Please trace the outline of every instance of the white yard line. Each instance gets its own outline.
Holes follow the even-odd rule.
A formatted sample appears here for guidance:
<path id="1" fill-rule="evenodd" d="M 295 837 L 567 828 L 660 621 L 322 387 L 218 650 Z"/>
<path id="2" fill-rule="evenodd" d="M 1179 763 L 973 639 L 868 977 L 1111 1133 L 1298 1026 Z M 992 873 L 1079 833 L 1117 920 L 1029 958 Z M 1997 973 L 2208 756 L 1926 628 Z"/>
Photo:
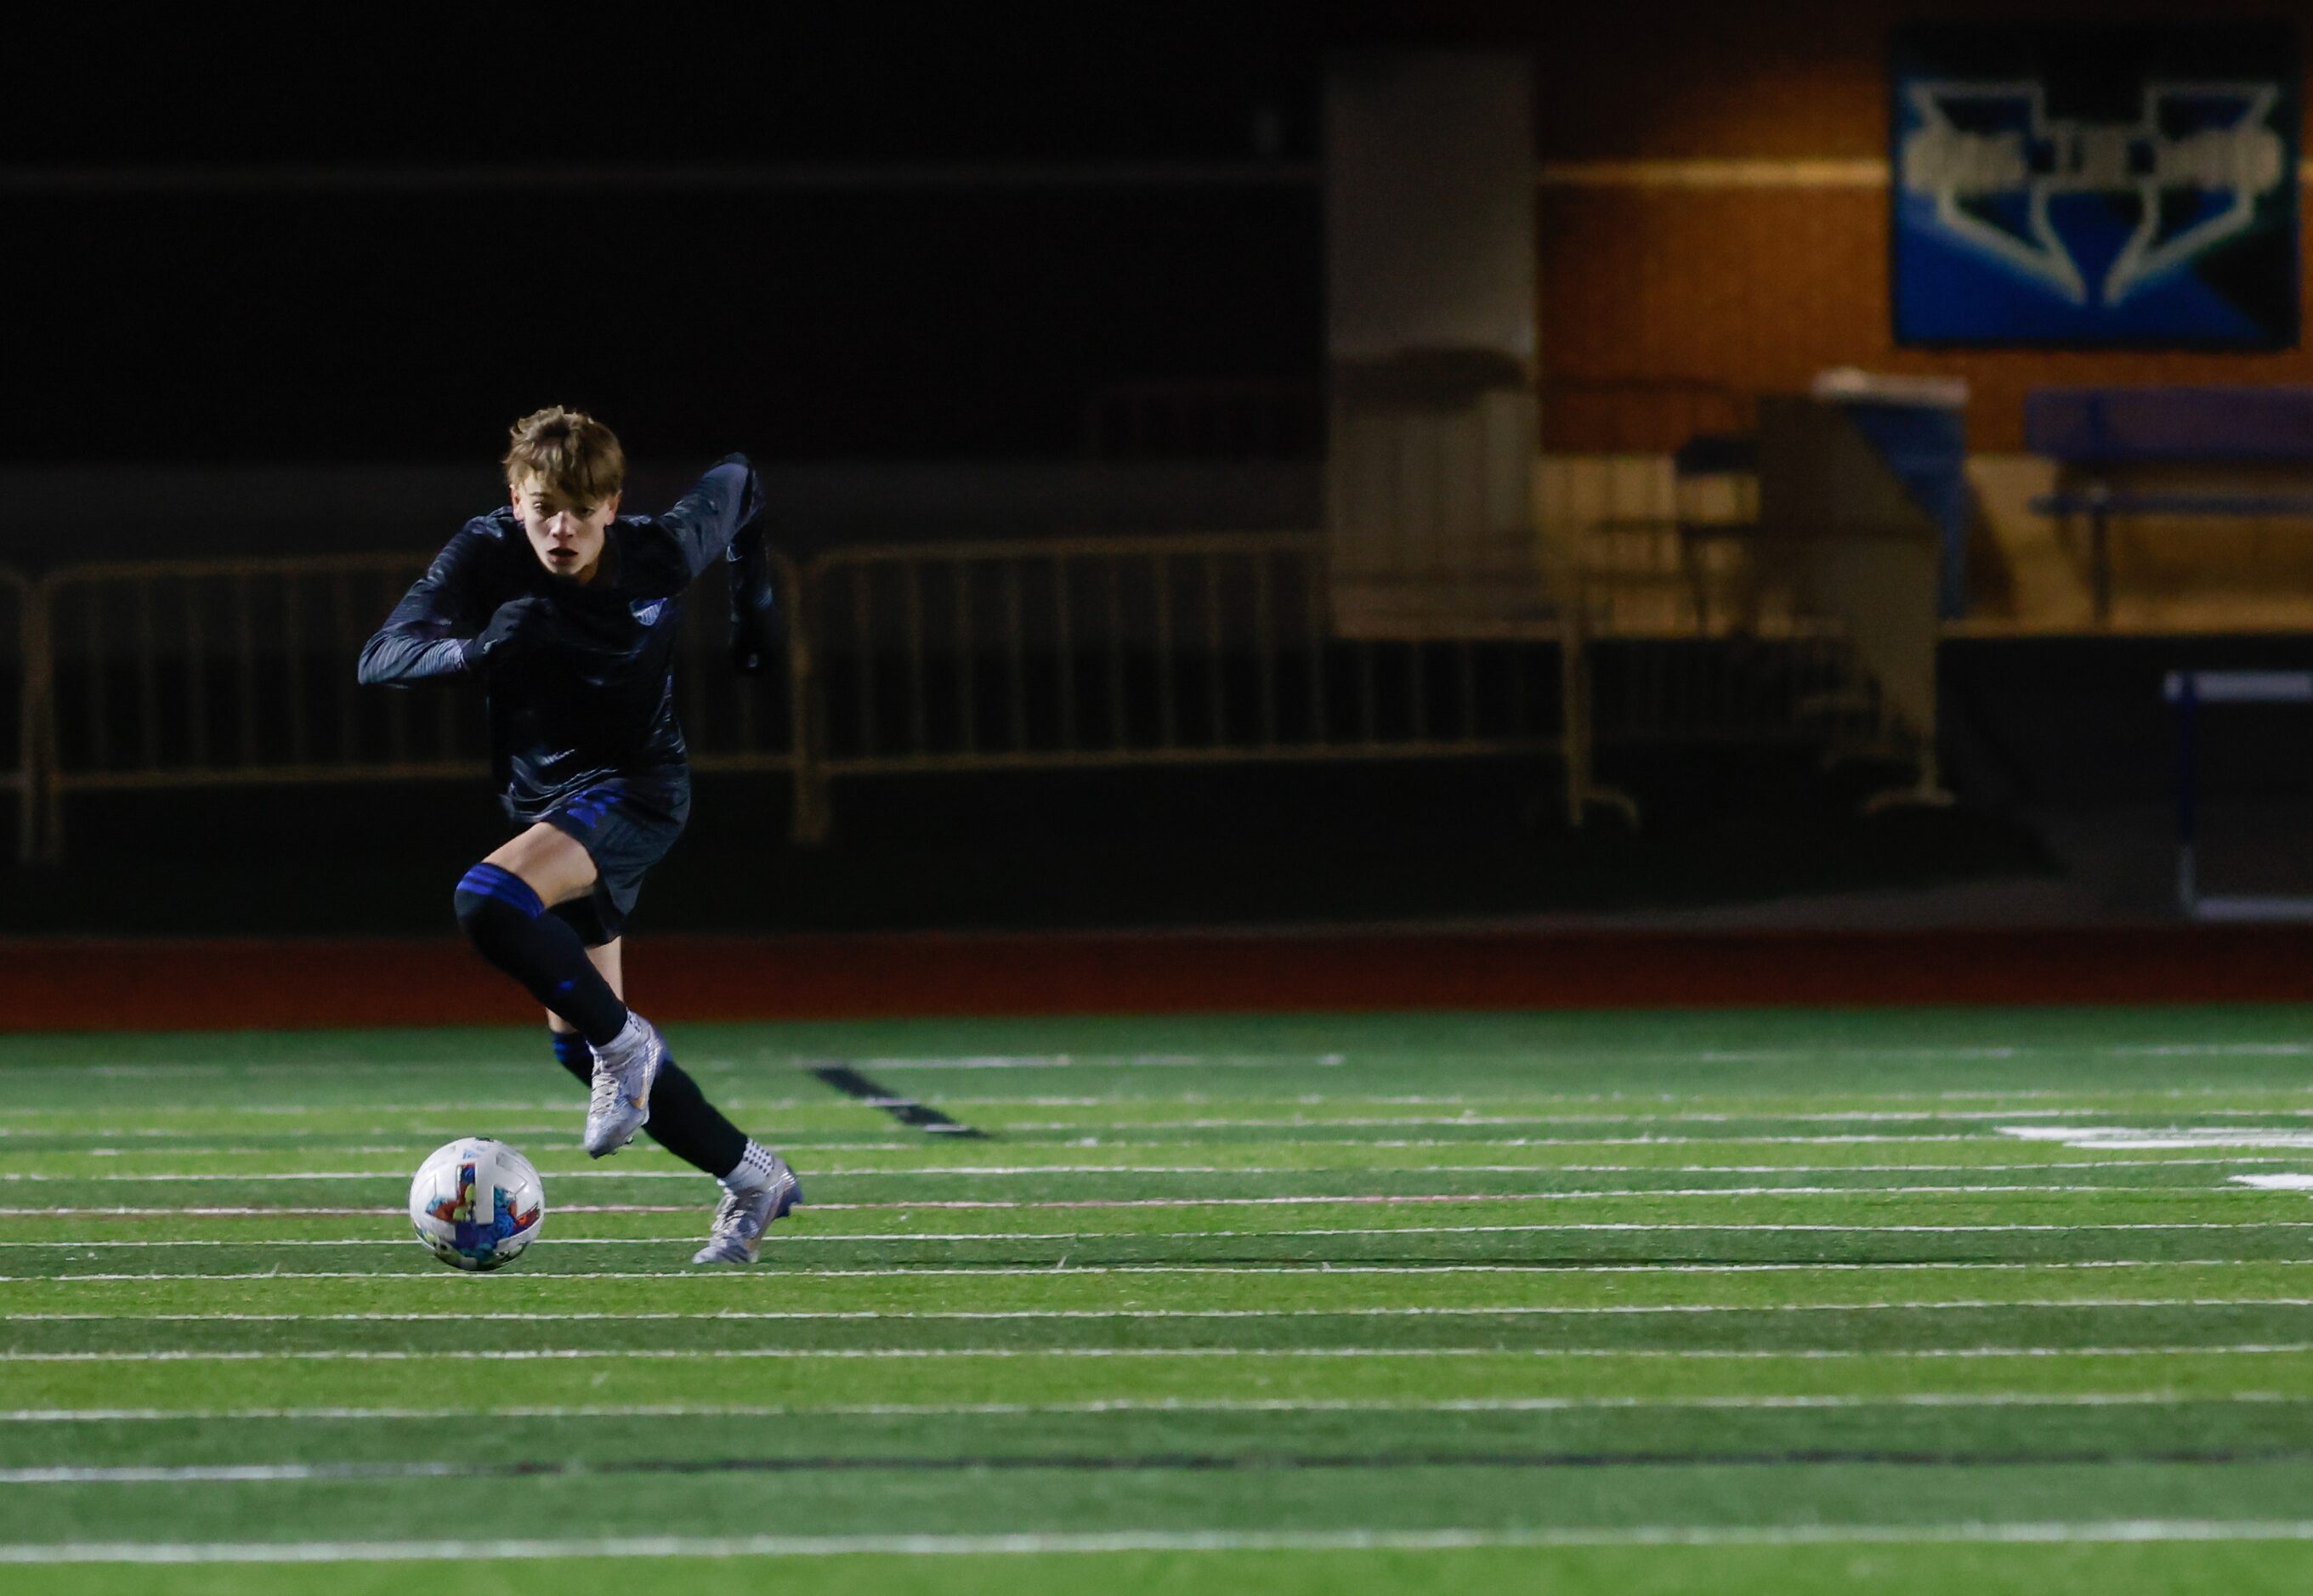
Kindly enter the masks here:
<path id="1" fill-rule="evenodd" d="M 1522 1274 L 1578 1275 L 1745 1274 L 1815 1271 L 2024 1270 L 2155 1268 L 2258 1268 L 2313 1267 L 2313 1258 L 2151 1259 L 1832 1261 L 1588 1265 L 1567 1259 L 1510 1263 L 1435 1263 L 1113 1264 L 905 1266 L 778 1270 L 780 1276 L 822 1279 L 1137 1275 L 1219 1276 Z M 376 1282 L 436 1282 L 475 1290 L 477 1276 L 456 1271 L 275 1270 L 212 1273 L 92 1273 L 50 1276 L 0 1276 L 0 1283 L 33 1284 L 279 1280 L 362 1280 Z M 554 1281 L 609 1280 L 677 1282 L 712 1286 L 746 1283 L 749 1276 L 670 1268 L 665 1270 L 557 1270 L 547 1277 Z"/>
<path id="2" fill-rule="evenodd" d="M 2245 1097 L 2313 1097 L 2313 1087 L 2265 1083 L 2229 1086 L 1979 1089 L 1842 1092 L 1829 1095 L 1873 1103 L 2002 1103 L 2062 1099 L 2086 1105 L 2108 1100 L 2175 1101 Z M 568 1113 L 572 1101 L 437 1101 L 413 1103 L 389 1097 L 374 1102 L 190 1104 L 149 1112 L 289 1118 L 330 1115 L 373 1115 L 404 1123 L 416 1115 L 464 1116 L 505 1113 Z M 1620 1104 L 1660 1094 L 1626 1092 L 1558 1092 L 1481 1090 L 1467 1092 L 1390 1093 L 1333 1090 L 1313 1101 L 1400 1106 L 1456 1106 L 1476 1101 L 1505 1104 L 1551 1103 Z M 941 1094 L 942 1102 L 978 1107 L 1088 1107 L 1211 1102 L 1208 1094 L 1189 1092 L 1087 1095 L 1023 1094 Z M 822 1092 L 788 1096 L 733 1095 L 728 1104 L 753 1109 L 839 1109 L 844 1105 Z M 26 1106 L 0 1106 L 0 1119 L 48 1117 L 76 1124 L 89 1112 L 85 1105 Z M 804 1067 L 798 1061 L 783 1061 L 748 1067 L 773 1071 Z M 1605 1065 L 1629 1062 L 1629 1056 L 1582 1056 Z M 2313 1044 L 2289 1045 L 2283 1056 L 2313 1055 Z M 1738 1110 L 1748 1118 L 1782 1118 L 1771 1109 Z M 2285 1109 L 2222 1110 L 2238 1114 L 2300 1112 Z M 75 1079 L 87 1072 L 75 1065 L 54 1072 Z M 2112 1113 L 2115 1109 L 2083 1106 L 2068 1112 Z M 2222 1054 L 2232 1049 L 2194 1048 L 2190 1052 Z M 1930 1057 L 1949 1057 L 1957 1054 L 1929 1049 Z"/>
<path id="3" fill-rule="evenodd" d="M 2313 1258 L 2245 1259 L 2163 1259 L 2093 1260 L 1932 1260 L 1589 1265 L 1570 1260 L 1515 1263 L 1343 1264 L 1340 1263 L 1069 1265 L 913 1266 L 778 1270 L 778 1277 L 835 1279 L 1173 1275 L 1199 1276 L 1275 1276 L 1311 1274 L 1399 1276 L 1517 1274 L 1537 1276 L 1722 1274 L 1938 1270 L 2045 1271 L 2068 1269 L 2313 1267 Z M 358 1280 L 378 1283 L 432 1283 L 459 1290 L 487 1290 L 488 1278 L 441 1268 L 384 1273 L 374 1270 L 271 1270 L 209 1273 L 100 1272 L 66 1275 L 0 1275 L 0 1284 L 55 1285 L 203 1281 Z M 558 1271 L 545 1276 L 551 1281 L 620 1280 L 760 1289 L 753 1276 L 673 1269 Z"/>
<path id="4" fill-rule="evenodd" d="M 2237 1176 L 2234 1184 L 2219 1187 L 2106 1182 L 1591 1188 L 1488 1194 L 1358 1194 L 1306 1197 L 1055 1200 L 961 1200 L 805 1205 L 814 1212 L 911 1210 L 1101 1210 L 1144 1208 L 1364 1206 L 1675 1200 L 1728 1198 L 2018 1195 L 2108 1193 L 2171 1197 L 2192 1201 L 2258 1196 L 2265 1189 L 2295 1189 L 2313 1183 L 2313 1177 Z M 395 1215 L 402 1211 L 390 1206 L 55 1206 L 0 1208 L 0 1218 L 145 1217 L 369 1218 Z M 661 1214 L 694 1212 L 692 1205 L 595 1204 L 555 1206 L 557 1214 Z M 65 1244 L 1 1241 L 0 1245 Z"/>
<path id="5" fill-rule="evenodd" d="M 24 1565 L 90 1563 L 157 1565 L 518 1561 L 590 1557 L 628 1559 L 688 1557 L 884 1556 L 1038 1556 L 1076 1554 L 1376 1551 L 1446 1552 L 1498 1548 L 1746 1547 L 1954 1544 L 2124 1544 L 2313 1540 L 2313 1520 L 2116 1519 L 2044 1521 L 1708 1527 L 1683 1524 L 1636 1525 L 1618 1528 L 1376 1530 L 1248 1531 L 1205 1530 L 984 1534 L 682 1536 L 461 1540 L 171 1542 L 71 1542 L 0 1546 L 0 1563 Z"/>
<path id="6" fill-rule="evenodd" d="M 1504 1192 L 1500 1193 L 1344 1194 L 1285 1196 L 1056 1199 L 950 1199 L 808 1204 L 818 1213 L 893 1210 L 1066 1210 L 1417 1204 L 1512 1203 L 1585 1194 Z M 2248 1163 L 2298 1162 L 2295 1159 L 2250 1157 L 2213 1159 L 2107 1160 L 2022 1164 L 1781 1165 L 1530 1165 L 1536 1173 L 1595 1174 L 1789 1174 L 2068 1171 L 2100 1168 L 2153 1170 L 2188 1165 L 2228 1168 Z M 399 1206 L 162 1206 L 56 1205 L 0 1207 L 0 1218 L 101 1216 L 143 1217 L 349 1217 L 400 1215 Z M 1778 1194 L 1872 1194 L 1895 1192 L 2082 1190 L 2138 1193 L 2170 1191 L 2203 1196 L 2227 1189 L 2128 1182 L 2100 1182 L 2072 1185 L 1960 1186 L 1957 1185 L 1729 1188 L 1702 1188 L 1711 1194 L 1757 1191 Z M 557 1204 L 555 1213 L 690 1213 L 696 1205 Z M 2238 1182 L 2273 1189 L 2296 1189 L 2313 1182 L 2313 1175 L 2233 1176 Z M 1681 1188 L 1629 1188 L 1608 1194 L 1635 1197 L 1679 1195 Z"/>
<path id="7" fill-rule="evenodd" d="M 1077 1129 L 1130 1131 L 1174 1129 L 1312 1128 L 1408 1126 L 1433 1127 L 1600 1124 L 1817 1124 L 2058 1119 L 2110 1116 L 2112 1109 L 2085 1106 L 2077 1108 L 1911 1110 L 1830 1110 L 1781 1112 L 1683 1111 L 1550 1114 L 1483 1114 L 1469 1111 L 1456 1115 L 1358 1117 L 1311 1116 L 1000 1122 L 992 1127 L 1003 1131 L 1064 1132 Z M 2209 1109 L 2195 1111 L 2202 1118 L 2301 1118 L 2313 1115 L 2313 1107 L 2300 1109 Z"/>
<path id="8" fill-rule="evenodd" d="M 1293 1319 L 1301 1318 L 1568 1317 L 1788 1313 L 1865 1313 L 1970 1311 L 2273 1307 L 2313 1308 L 2313 1297 L 2228 1297 L 2115 1299 L 2078 1298 L 1825 1303 L 1443 1306 L 1262 1309 L 905 1310 L 793 1310 L 614 1312 L 591 1311 L 421 1312 L 418 1311 L 118 1313 L 0 1312 L 0 1322 L 57 1322 L 125 1324 L 237 1323 L 500 1322 L 524 1323 L 589 1322 L 843 1321 L 990 1321 Z"/>
<path id="9" fill-rule="evenodd" d="M 1063 1175 L 1111 1176 L 1151 1175 L 1251 1176 L 1345 1173 L 1487 1173 L 1529 1174 L 1561 1167 L 1547 1163 L 1503 1164 L 1390 1162 L 1368 1164 L 1300 1165 L 1151 1164 L 1118 1163 L 885 1166 L 806 1166 L 807 1173 L 836 1178 L 972 1177 L 1014 1179 Z M 0 1183 L 217 1183 L 301 1180 L 400 1180 L 407 1173 L 398 1169 L 372 1171 L 321 1170 L 281 1171 L 94 1171 L 84 1173 L 13 1171 L 0 1173 Z M 1738 1138 L 1750 1144 L 1847 1144 L 1885 1143 L 1993 1143 L 1992 1136 L 1956 1136 Z M 541 1171 L 546 1179 L 701 1179 L 696 1170 L 546 1169 Z M 1667 1145 L 1710 1144 L 1713 1138 L 1641 1137 L 1520 1141 L 1499 1144 L 1524 1146 Z M 1384 1144 L 1358 1142 L 1341 1144 L 1371 1148 Z M 2045 1168 L 2064 1167 L 2062 1160 L 2050 1162 Z"/>
<path id="10" fill-rule="evenodd" d="M 1053 1347 L 788 1347 L 687 1348 L 168 1349 L 51 1352 L 0 1351 L 0 1364 L 232 1363 L 252 1362 L 548 1362 L 616 1360 L 666 1361 L 1030 1359 L 1046 1357 L 1085 1359 L 1335 1359 L 1516 1358 L 1775 1360 L 2075 1358 L 2282 1355 L 2313 1353 L 2313 1342 L 2082 1347 L 1980 1346 L 1956 1348 L 1726 1348 L 1241 1346 L 1174 1347 L 1057 1346 Z"/>
<path id="11" fill-rule="evenodd" d="M 1999 1126 L 2000 1134 L 2022 1140 L 2058 1143 L 2075 1149 L 2127 1151 L 2182 1151 L 2217 1148 L 2291 1149 L 2313 1153 L 2313 1127 L 2290 1130 L 2195 1127 L 2150 1127 L 2104 1126 L 2062 1127 L 2009 1125 Z"/>
<path id="12" fill-rule="evenodd" d="M 1007 1133 L 1062 1134 L 1078 1131 L 1113 1134 L 1189 1130 L 1426 1127 L 1434 1128 L 1570 1125 L 1684 1125 L 1933 1123 L 2110 1117 L 2110 1107 L 2084 1106 L 2061 1109 L 1992 1108 L 1983 1109 L 1775 1111 L 1656 1111 L 1617 1113 L 1480 1113 L 1473 1110 L 1444 1115 L 1330 1116 L 1318 1115 L 999 1121 L 987 1127 Z M 0 1138 L 31 1136 L 137 1140 L 198 1134 L 160 1127 L 89 1128 L 76 1126 L 70 1130 L 0 1127 Z M 2240 1118 L 2313 1117 L 2313 1108 L 2200 1109 L 2195 1117 Z M 570 1133 L 568 1124 L 493 1127 L 494 1134 L 558 1136 Z M 189 1145 L 150 1152 L 246 1153 L 269 1150 L 235 1146 Z M 380 1151 L 431 1151 L 431 1140 L 393 1141 Z M 888 1141 L 817 1144 L 829 1146 L 904 1147 L 919 1144 Z M 337 1132 L 341 1135 L 395 1136 L 391 1128 L 376 1127 Z M 917 1099 L 866 1100 L 867 1107 Z M 962 1107 L 965 1100 L 940 1099 Z"/>
<path id="13" fill-rule="evenodd" d="M 960 1232 L 936 1232 L 825 1233 L 790 1232 L 774 1243 L 780 1248 L 810 1244 L 984 1242 L 1076 1242 L 1596 1232 L 2015 1233 L 2313 1229 L 2313 1217 L 2299 1220 L 2265 1220 L 2071 1223 L 1882 1224 L 1570 1221 L 1553 1223 L 1167 1231 Z M 0 1240 L 0 1249 L 104 1249 L 116 1250 L 407 1247 L 409 1237 L 350 1238 L 11 1240 Z M 537 1247 L 662 1245 L 696 1241 L 694 1234 L 606 1237 L 543 1237 Z M 2229 1195 L 2260 1196 L 2246 1190 Z"/>
<path id="14" fill-rule="evenodd" d="M 843 1403 L 814 1406 L 770 1404 L 509 1405 L 486 1407 L 339 1407 L 213 1408 L 40 1408 L 0 1410 L 0 1423 L 38 1424 L 245 1421 L 388 1422 L 418 1420 L 659 1418 L 664 1417 L 911 1417 L 1102 1415 L 1114 1413 L 1516 1413 L 1556 1411 L 1939 1408 L 2041 1408 L 2306 1404 L 2313 1399 L 2279 1390 L 2190 1395 L 2165 1390 L 2062 1394 L 2030 1392 L 1657 1397 L 1608 1396 L 1444 1399 L 1424 1400 L 1335 1399 L 1115 1399 L 1053 1403 Z"/>

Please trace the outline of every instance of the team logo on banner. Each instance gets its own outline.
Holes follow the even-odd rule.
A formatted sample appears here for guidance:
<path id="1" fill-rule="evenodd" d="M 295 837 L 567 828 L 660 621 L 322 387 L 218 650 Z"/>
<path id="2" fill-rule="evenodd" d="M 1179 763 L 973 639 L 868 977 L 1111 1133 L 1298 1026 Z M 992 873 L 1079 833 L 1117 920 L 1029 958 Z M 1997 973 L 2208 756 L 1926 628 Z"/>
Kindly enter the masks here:
<path id="1" fill-rule="evenodd" d="M 2292 43 L 2287 30 L 2237 28 L 2185 32 L 1920 30 L 1898 36 L 1894 88 L 1895 303 L 1901 342 L 2273 346 L 2294 343 L 2298 325 L 2296 102 Z"/>

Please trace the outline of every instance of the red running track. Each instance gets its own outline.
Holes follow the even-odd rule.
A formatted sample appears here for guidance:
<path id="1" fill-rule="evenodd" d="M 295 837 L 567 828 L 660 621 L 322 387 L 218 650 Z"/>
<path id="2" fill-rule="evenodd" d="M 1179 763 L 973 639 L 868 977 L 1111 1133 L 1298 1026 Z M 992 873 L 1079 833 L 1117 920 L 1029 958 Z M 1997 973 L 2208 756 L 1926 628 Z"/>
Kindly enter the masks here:
<path id="1" fill-rule="evenodd" d="M 2313 997 L 2313 927 L 2172 927 L 2057 931 L 1658 933 L 1570 932 L 875 935 L 769 938 L 646 938 L 629 951 L 628 979 L 639 1008 L 675 1022 L 952 1015 L 1933 1004 L 1993 1004 L 2306 1000 Z M 523 1022 L 534 1016 L 528 998 L 456 941 L 29 941 L 0 943 L 0 1025 L 12 1031 L 286 1029 Z"/>

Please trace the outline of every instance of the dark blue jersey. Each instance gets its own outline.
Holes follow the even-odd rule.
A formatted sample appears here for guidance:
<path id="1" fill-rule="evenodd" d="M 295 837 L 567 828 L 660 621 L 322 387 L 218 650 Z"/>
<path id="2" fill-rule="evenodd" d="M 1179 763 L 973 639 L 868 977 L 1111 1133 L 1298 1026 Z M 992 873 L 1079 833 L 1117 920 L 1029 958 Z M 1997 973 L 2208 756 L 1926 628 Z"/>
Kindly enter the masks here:
<path id="1" fill-rule="evenodd" d="M 743 455 L 722 460 L 661 516 L 618 516 L 607 529 L 605 552 L 594 578 L 584 585 L 548 572 L 532 551 L 519 519 L 506 506 L 468 522 L 447 545 L 361 652 L 357 675 L 364 685 L 407 686 L 420 680 L 479 675 L 485 684 L 495 776 L 512 817 L 533 821 L 576 794 L 615 776 L 682 792 L 689 787 L 686 750 L 674 708 L 672 672 L 683 591 L 759 513 L 761 496 L 755 474 Z M 503 603 L 526 597 L 544 600 L 549 619 L 520 650 L 476 668 L 469 645 Z"/>

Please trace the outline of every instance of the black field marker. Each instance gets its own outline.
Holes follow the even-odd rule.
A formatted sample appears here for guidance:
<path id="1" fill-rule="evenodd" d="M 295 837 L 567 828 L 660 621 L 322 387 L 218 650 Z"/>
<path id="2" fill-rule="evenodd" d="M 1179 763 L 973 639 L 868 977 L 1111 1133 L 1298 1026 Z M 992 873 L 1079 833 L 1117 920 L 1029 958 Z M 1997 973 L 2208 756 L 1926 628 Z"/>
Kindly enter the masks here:
<path id="1" fill-rule="evenodd" d="M 949 1116 L 914 1099 L 899 1095 L 847 1065 L 812 1066 L 811 1073 L 825 1083 L 863 1103 L 881 1109 L 901 1123 L 936 1135 L 963 1139 L 988 1139 L 986 1132 L 956 1121 Z"/>

